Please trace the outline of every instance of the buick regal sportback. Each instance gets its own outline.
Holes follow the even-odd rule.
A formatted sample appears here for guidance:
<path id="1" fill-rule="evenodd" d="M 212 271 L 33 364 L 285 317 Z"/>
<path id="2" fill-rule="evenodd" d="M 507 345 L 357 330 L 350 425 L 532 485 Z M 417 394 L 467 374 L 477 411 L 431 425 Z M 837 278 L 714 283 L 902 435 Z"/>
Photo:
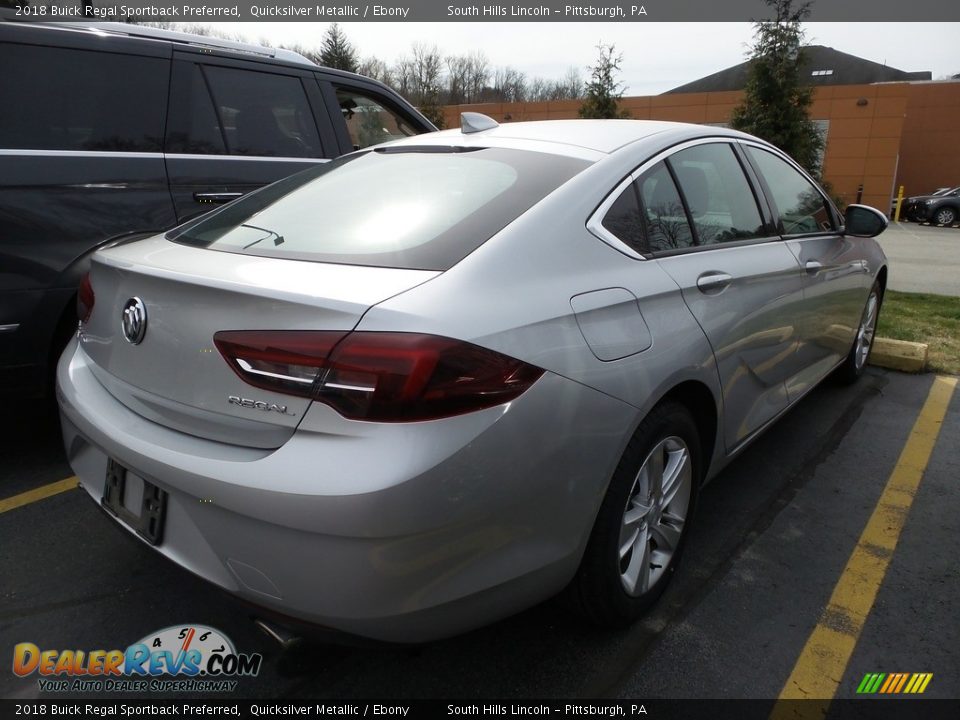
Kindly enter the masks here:
<path id="1" fill-rule="evenodd" d="M 554 121 L 499 125 L 484 116 L 466 114 L 461 129 L 417 136 L 356 152 L 272 184 L 164 234 L 105 247 L 96 253 L 79 294 L 79 329 L 59 363 L 58 384 L 66 451 L 83 488 L 123 527 L 184 568 L 269 612 L 348 633 L 391 641 L 422 641 L 458 633 L 514 613 L 564 590 L 589 619 L 610 626 L 631 622 L 658 597 L 677 568 L 702 484 L 830 373 L 855 381 L 868 359 L 887 276 L 886 259 L 874 239 L 887 220 L 874 209 L 851 205 L 842 217 L 825 194 L 787 155 L 754 137 L 720 128 L 646 121 Z"/>

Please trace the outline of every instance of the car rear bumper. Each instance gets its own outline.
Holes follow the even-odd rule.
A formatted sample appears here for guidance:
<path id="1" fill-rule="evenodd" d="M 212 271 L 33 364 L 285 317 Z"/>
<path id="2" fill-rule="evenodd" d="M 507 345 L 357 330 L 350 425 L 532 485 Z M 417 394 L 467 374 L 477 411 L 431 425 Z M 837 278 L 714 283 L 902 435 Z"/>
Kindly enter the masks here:
<path id="1" fill-rule="evenodd" d="M 327 406 L 314 403 L 291 440 L 275 450 L 241 448 L 188 435 L 141 418 L 109 394 L 90 371 L 89 358 L 72 342 L 57 371 L 66 454 L 81 483 L 96 502 L 102 499 L 108 458 L 167 492 L 164 535 L 155 549 L 192 572 L 250 602 L 299 619 L 362 636 L 397 642 L 424 641 L 469 630 L 534 604 L 560 590 L 574 574 L 607 484 L 635 421 L 635 408 L 550 372 L 511 404 L 440 421 L 396 424 L 346 422 Z"/>

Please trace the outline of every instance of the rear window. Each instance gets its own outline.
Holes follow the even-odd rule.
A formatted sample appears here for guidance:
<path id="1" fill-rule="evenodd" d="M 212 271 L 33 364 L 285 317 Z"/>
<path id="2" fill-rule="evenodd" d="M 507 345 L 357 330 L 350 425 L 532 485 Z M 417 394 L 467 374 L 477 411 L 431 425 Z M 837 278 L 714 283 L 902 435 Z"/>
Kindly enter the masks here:
<path id="1" fill-rule="evenodd" d="M 494 148 L 420 147 L 387 148 L 350 155 L 295 175 L 242 198 L 209 215 L 169 232 L 167 238 L 175 242 L 240 254 L 313 261 L 415 269 L 446 270 L 590 163 L 580 160 L 551 154 Z"/>

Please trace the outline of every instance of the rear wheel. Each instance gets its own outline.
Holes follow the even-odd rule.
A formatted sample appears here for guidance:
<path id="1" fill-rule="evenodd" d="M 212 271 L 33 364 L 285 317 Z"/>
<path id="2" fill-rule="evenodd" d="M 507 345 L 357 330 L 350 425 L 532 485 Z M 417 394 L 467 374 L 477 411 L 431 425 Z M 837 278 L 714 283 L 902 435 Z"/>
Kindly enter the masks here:
<path id="1" fill-rule="evenodd" d="M 569 590 L 578 611 L 593 623 L 606 626 L 621 626 L 630 623 L 645 611 L 664 591 L 679 561 L 687 536 L 700 478 L 700 441 L 695 423 L 686 408 L 676 402 L 666 402 L 657 406 L 638 427 L 615 472 L 600 510 L 579 571 Z"/>
<path id="2" fill-rule="evenodd" d="M 862 375 L 872 350 L 878 317 L 882 301 L 882 290 L 878 280 L 872 287 L 862 314 L 853 345 L 847 357 L 837 371 L 837 375 L 840 380 L 849 384 L 854 382 Z"/>

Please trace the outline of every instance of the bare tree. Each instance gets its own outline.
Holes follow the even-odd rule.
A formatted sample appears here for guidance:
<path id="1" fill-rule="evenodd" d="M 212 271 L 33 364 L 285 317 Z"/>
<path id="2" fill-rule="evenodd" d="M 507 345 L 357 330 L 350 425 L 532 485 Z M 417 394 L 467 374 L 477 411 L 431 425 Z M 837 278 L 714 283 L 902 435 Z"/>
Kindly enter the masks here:
<path id="1" fill-rule="evenodd" d="M 509 66 L 496 68 L 493 78 L 493 91 L 496 98 L 504 102 L 520 102 L 525 100 L 527 91 L 526 84 L 526 77 L 524 73 Z"/>
<path id="2" fill-rule="evenodd" d="M 393 80 L 390 68 L 386 62 L 374 56 L 362 59 L 358 66 L 358 73 L 392 86 Z"/>

